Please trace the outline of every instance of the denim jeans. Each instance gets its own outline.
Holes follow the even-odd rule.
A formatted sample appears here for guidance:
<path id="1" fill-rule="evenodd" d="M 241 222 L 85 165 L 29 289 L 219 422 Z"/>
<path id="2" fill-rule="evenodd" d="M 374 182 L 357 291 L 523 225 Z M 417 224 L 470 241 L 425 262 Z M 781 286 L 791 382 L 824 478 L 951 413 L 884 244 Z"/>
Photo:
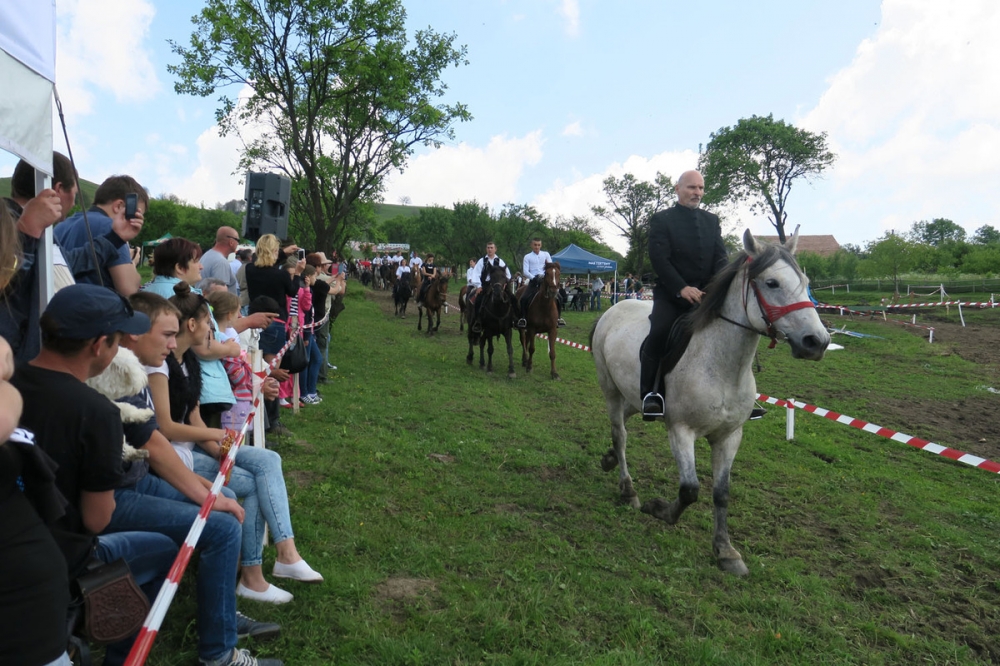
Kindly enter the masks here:
<path id="1" fill-rule="evenodd" d="M 327 377 L 327 364 L 329 361 L 329 352 L 328 354 L 330 335 L 330 322 L 328 319 L 323 325 L 316 329 L 314 334 L 318 345 L 321 361 L 318 376 L 318 381 L 326 381 Z"/>
<path id="2" fill-rule="evenodd" d="M 317 393 L 317 386 L 320 369 L 324 362 L 319 347 L 316 335 L 310 335 L 306 338 L 308 365 L 306 370 L 299 374 L 300 395 L 311 395 Z"/>
<path id="3" fill-rule="evenodd" d="M 243 502 L 245 517 L 242 529 L 242 566 L 257 566 L 262 564 L 263 542 L 265 525 L 270 528 L 273 541 L 277 543 L 293 537 L 286 487 L 282 472 L 280 455 L 271 450 L 250 446 L 240 446 L 228 486 Z M 219 470 L 219 463 L 196 446 L 194 450 L 194 472 L 213 481 Z"/>
<path id="4" fill-rule="evenodd" d="M 110 563 L 122 558 L 127 563 L 134 579 L 152 603 L 155 599 L 178 552 L 178 546 L 168 537 L 161 534 L 144 531 L 129 531 L 99 536 L 95 556 L 103 562 Z M 117 666 L 124 664 L 138 632 L 130 637 L 107 646 L 104 664 L 108 666 Z"/>
<path id="5" fill-rule="evenodd" d="M 284 324 L 275 320 L 265 329 L 261 330 L 259 341 L 259 347 L 263 354 L 277 354 L 285 344 L 287 337 Z"/>
<path id="6" fill-rule="evenodd" d="M 601 292 L 596 290 L 591 292 L 591 296 L 590 309 L 600 311 L 601 309 Z"/>
<path id="7" fill-rule="evenodd" d="M 231 514 L 214 511 L 209 514 L 198 544 L 200 555 L 197 582 L 197 597 L 198 647 L 199 657 L 204 660 L 219 660 L 230 654 L 236 644 L 236 574 L 240 545 L 240 524 Z M 168 536 L 176 547 L 182 544 L 200 510 L 198 506 L 184 498 L 180 492 L 158 477 L 148 474 L 133 487 L 115 491 L 116 506 L 105 535 L 134 530 L 141 530 Z"/>

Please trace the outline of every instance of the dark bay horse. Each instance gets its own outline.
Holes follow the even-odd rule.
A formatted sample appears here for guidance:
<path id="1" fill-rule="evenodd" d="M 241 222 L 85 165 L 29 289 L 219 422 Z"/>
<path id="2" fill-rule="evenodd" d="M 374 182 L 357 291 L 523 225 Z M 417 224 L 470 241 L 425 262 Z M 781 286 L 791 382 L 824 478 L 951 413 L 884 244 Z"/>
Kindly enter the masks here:
<path id="1" fill-rule="evenodd" d="M 395 308 L 395 315 L 405 319 L 407 305 L 412 295 L 412 290 L 410 284 L 410 273 L 403 273 L 402 277 L 397 282 L 393 297 Z"/>
<path id="2" fill-rule="evenodd" d="M 449 276 L 442 273 L 431 279 L 431 283 L 426 292 L 422 301 L 417 301 L 418 313 L 418 331 L 421 327 L 424 307 L 427 309 L 428 326 L 427 331 L 429 336 L 436 332 L 440 327 L 441 311 L 445 304 L 447 297 L 449 282 Z M 436 315 L 436 324 L 432 324 Z"/>
<path id="3" fill-rule="evenodd" d="M 510 286 L 505 267 L 494 267 L 490 275 L 490 280 L 484 287 L 476 299 L 483 299 L 478 308 L 470 307 L 469 334 L 469 349 L 466 362 L 471 365 L 474 358 L 473 344 L 478 340 L 480 351 L 480 368 L 485 368 L 489 374 L 493 371 L 492 357 L 494 352 L 494 338 L 501 336 L 505 338 L 508 357 L 508 378 L 516 378 L 513 361 L 512 332 L 516 316 L 515 297 Z M 482 326 L 482 334 L 473 333 L 473 325 L 477 308 Z M 488 345 L 488 364 L 484 362 L 484 348 Z"/>
<path id="4" fill-rule="evenodd" d="M 687 507 L 698 499 L 699 479 L 695 464 L 695 439 L 706 437 L 711 447 L 714 515 L 713 551 L 722 570 L 744 576 L 749 572 L 739 552 L 731 545 L 728 529 L 731 467 L 741 442 L 744 424 L 754 404 L 756 388 L 752 367 L 760 336 L 787 339 L 793 358 L 821 360 L 831 338 L 808 297 L 808 280 L 793 258 L 798 238 L 797 230 L 783 247 L 758 242 L 747 229 L 744 235 L 744 250 L 710 282 L 699 307 L 679 323 L 690 340 L 685 349 L 677 347 L 680 358 L 663 380 L 666 409 L 663 419 L 668 429 L 669 443 L 679 471 L 680 485 L 677 498 L 670 502 L 656 497 L 640 505 L 626 462 L 626 418 L 641 411 L 639 349 L 649 330 L 650 302 L 629 299 L 612 306 L 597 322 L 590 338 L 600 387 L 604 393 L 614 448 L 603 455 L 601 463 L 605 472 L 619 467 L 619 493 L 624 502 L 670 524 L 675 524 Z"/>
<path id="5" fill-rule="evenodd" d="M 522 349 L 522 366 L 530 373 L 533 367 L 533 355 L 535 350 L 536 332 L 546 332 L 548 336 L 548 344 L 552 379 L 559 380 L 555 365 L 558 310 L 557 303 L 561 274 L 560 263 L 546 262 L 544 270 L 543 283 L 522 315 L 526 320 L 527 328 L 518 330 Z M 528 287 L 527 283 L 517 291 L 518 303 Z"/>

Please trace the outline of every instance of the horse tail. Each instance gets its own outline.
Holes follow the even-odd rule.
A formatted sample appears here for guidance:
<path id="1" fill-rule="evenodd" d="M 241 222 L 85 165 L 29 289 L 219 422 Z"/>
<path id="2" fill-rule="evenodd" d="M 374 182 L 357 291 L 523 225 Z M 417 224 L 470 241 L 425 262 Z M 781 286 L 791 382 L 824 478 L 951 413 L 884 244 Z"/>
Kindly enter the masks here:
<path id="1" fill-rule="evenodd" d="M 603 312 L 602 315 L 595 319 L 590 329 L 588 337 L 588 346 L 593 350 L 593 342 L 595 331 L 602 316 L 603 318 Z"/>

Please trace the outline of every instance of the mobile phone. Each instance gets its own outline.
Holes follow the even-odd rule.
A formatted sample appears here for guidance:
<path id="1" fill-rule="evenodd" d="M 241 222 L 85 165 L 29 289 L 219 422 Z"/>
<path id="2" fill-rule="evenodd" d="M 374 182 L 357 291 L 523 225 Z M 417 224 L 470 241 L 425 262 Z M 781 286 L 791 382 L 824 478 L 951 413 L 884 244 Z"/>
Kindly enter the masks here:
<path id="1" fill-rule="evenodd" d="M 131 220 L 135 219 L 137 212 L 138 195 L 134 193 L 130 193 L 125 195 L 125 216 L 126 220 Z"/>
<path id="2" fill-rule="evenodd" d="M 297 250 L 297 256 L 299 260 L 304 260 L 306 256 L 306 254 L 305 250 L 301 248 Z"/>

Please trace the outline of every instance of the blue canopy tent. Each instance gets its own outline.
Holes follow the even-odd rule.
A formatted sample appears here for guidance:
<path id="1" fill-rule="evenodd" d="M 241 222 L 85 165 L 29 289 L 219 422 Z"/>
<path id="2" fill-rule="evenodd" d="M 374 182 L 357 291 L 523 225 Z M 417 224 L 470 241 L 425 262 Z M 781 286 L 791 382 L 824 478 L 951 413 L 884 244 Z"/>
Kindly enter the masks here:
<path id="1" fill-rule="evenodd" d="M 553 261 L 558 262 L 562 272 L 580 274 L 603 273 L 614 272 L 614 298 L 613 302 L 617 302 L 617 261 L 604 258 L 585 250 L 574 244 L 570 244 L 552 256 Z"/>

